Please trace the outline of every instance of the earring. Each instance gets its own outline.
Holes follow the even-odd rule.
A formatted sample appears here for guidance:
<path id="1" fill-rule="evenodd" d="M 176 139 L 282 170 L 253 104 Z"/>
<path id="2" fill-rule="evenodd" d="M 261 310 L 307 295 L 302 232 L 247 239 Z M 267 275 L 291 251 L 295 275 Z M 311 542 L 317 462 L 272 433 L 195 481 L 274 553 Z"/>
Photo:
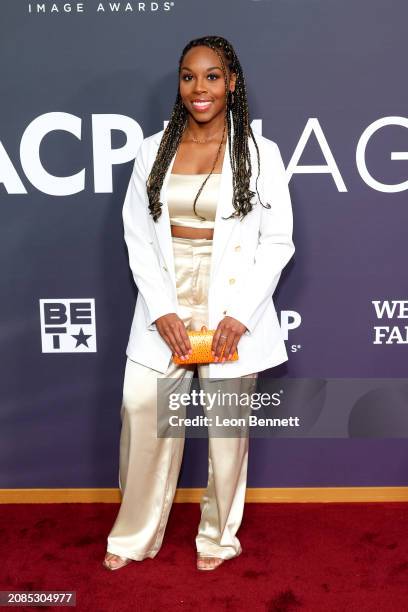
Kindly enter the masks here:
<path id="1" fill-rule="evenodd" d="M 232 106 L 234 103 L 234 94 L 231 90 L 229 93 L 230 93 L 230 105 Z"/>

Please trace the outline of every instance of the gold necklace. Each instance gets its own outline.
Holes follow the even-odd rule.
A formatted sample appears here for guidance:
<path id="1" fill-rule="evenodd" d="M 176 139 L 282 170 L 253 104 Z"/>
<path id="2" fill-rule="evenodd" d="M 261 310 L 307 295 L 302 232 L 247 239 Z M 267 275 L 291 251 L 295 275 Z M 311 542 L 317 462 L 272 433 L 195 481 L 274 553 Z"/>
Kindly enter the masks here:
<path id="1" fill-rule="evenodd" d="M 215 139 L 213 136 L 204 140 L 200 140 L 192 136 L 190 136 L 190 137 L 194 143 L 204 144 L 210 141 Z M 187 134 L 188 135 L 189 135 L 188 131 Z"/>

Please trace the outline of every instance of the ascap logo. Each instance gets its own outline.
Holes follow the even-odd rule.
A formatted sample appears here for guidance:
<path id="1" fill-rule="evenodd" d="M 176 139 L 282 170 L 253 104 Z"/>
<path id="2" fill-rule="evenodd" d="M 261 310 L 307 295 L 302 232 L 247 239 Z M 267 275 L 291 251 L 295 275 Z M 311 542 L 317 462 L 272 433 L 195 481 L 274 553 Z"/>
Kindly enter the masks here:
<path id="1" fill-rule="evenodd" d="M 90 9 L 90 0 L 86 3 L 82 2 L 28 2 L 27 7 L 28 13 L 40 15 L 49 14 L 65 14 L 74 13 L 79 14 L 92 11 L 96 13 L 108 14 L 119 13 L 123 14 L 142 13 L 149 13 L 170 11 L 176 3 L 172 1 L 158 2 L 154 1 L 148 2 L 132 1 L 122 2 L 95 2 Z"/>
<path id="2" fill-rule="evenodd" d="M 300 313 L 296 311 L 292 310 L 281 310 L 280 317 L 280 325 L 282 336 L 285 341 L 288 341 L 289 337 L 289 331 L 291 331 L 299 328 L 302 322 L 302 318 Z M 289 344 L 287 348 L 289 352 L 294 353 L 298 353 L 302 348 L 301 344 L 296 343 L 294 344 Z"/>
<path id="3" fill-rule="evenodd" d="M 26 128 L 21 138 L 20 151 L 20 162 L 26 177 L 37 190 L 52 196 L 67 196 L 79 193 L 85 189 L 85 167 L 74 174 L 63 176 L 55 176 L 48 171 L 40 156 L 40 151 L 46 151 L 46 137 L 54 132 L 66 131 L 81 142 L 82 136 L 82 119 L 74 115 L 61 112 L 50 112 L 35 118 Z M 142 129 L 136 121 L 128 116 L 115 114 L 94 114 L 91 119 L 92 129 L 93 175 L 95 193 L 112 193 L 112 166 L 127 163 L 135 158 L 143 137 Z M 293 174 L 330 174 L 339 192 L 348 192 L 347 188 L 328 142 L 317 118 L 309 118 L 286 170 L 288 183 Z M 387 184 L 376 179 L 370 172 L 366 162 L 366 149 L 372 137 L 382 128 L 397 125 L 408 129 L 408 118 L 392 116 L 377 120 L 368 126 L 358 140 L 356 151 L 356 167 L 363 181 L 374 190 L 385 193 L 392 193 L 408 190 L 408 180 L 393 184 Z M 0 184 L 3 183 L 8 194 L 26 194 L 27 190 L 12 161 L 0 141 Z M 323 165 L 300 165 L 299 161 L 313 133 L 316 138 L 325 161 Z M 114 129 L 126 134 L 126 143 L 121 147 L 112 149 L 111 133 Z M 394 151 L 390 153 L 391 160 L 408 160 L 408 151 Z M 262 120 L 258 119 L 251 123 L 256 133 L 262 135 Z"/>
<path id="4" fill-rule="evenodd" d="M 408 300 L 386 300 L 382 301 L 373 299 L 372 303 L 374 307 L 377 319 L 392 322 L 396 319 L 408 320 Z M 408 344 L 408 325 L 382 325 L 374 326 L 374 337 L 373 344 Z"/>

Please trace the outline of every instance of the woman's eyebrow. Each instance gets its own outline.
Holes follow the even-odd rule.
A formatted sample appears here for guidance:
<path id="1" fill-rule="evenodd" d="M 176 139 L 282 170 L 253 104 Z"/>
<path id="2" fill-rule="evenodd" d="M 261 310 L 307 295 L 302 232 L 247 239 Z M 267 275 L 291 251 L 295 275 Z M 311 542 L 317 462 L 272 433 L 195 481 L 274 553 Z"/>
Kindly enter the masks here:
<path id="1" fill-rule="evenodd" d="M 217 69 L 221 70 L 221 68 L 217 66 L 212 66 L 214 67 L 207 68 L 207 71 Z M 182 66 L 181 69 L 190 70 L 188 71 L 193 72 L 193 70 L 192 70 L 186 66 Z"/>

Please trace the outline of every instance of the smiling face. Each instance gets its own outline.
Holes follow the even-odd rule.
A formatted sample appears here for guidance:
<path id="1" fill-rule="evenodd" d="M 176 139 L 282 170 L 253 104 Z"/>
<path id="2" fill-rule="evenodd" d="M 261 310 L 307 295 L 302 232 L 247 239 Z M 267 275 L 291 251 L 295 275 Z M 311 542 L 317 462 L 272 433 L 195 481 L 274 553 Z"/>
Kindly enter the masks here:
<path id="1" fill-rule="evenodd" d="M 197 46 L 189 50 L 184 57 L 180 69 L 179 84 L 180 94 L 184 105 L 189 113 L 199 123 L 210 121 L 220 114 L 225 115 L 226 100 L 224 75 L 218 54 L 210 48 L 205 46 Z M 229 90 L 234 92 L 236 75 L 230 73 L 224 57 Z"/>

